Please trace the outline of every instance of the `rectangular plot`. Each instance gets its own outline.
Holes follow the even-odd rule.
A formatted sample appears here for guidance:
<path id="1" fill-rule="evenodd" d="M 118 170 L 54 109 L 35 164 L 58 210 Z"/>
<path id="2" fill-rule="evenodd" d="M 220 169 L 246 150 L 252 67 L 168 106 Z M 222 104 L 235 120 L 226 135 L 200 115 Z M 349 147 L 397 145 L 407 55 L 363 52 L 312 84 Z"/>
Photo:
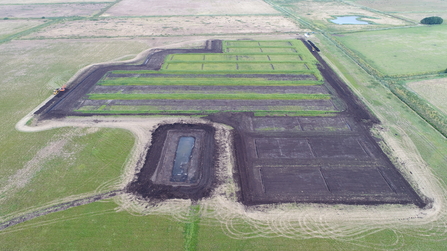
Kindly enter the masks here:
<path id="1" fill-rule="evenodd" d="M 243 48 L 233 47 L 229 47 L 228 49 L 227 47 L 227 52 L 230 53 L 260 53 L 262 52 L 260 48 L 258 47 Z"/>
<path id="2" fill-rule="evenodd" d="M 173 54 L 169 56 L 168 55 L 168 60 L 179 61 L 201 61 L 204 59 L 204 55 L 186 54 Z"/>
<path id="3" fill-rule="evenodd" d="M 359 194 L 372 194 L 393 193 L 393 191 L 380 173 L 375 167 L 367 168 L 337 167 L 338 168 L 326 167 L 322 167 L 322 173 L 326 181 L 330 191 L 333 193 L 338 193 L 342 194 L 345 193 L 352 194 L 350 193 Z"/>
<path id="4" fill-rule="evenodd" d="M 238 70 L 247 71 L 273 71 L 272 65 L 269 63 L 245 63 L 247 64 L 242 63 L 238 63 Z"/>
<path id="5" fill-rule="evenodd" d="M 188 70 L 186 71 L 192 70 L 196 70 L 198 71 L 202 70 L 202 63 L 169 63 L 166 67 L 166 69 L 171 70 Z"/>
<path id="6" fill-rule="evenodd" d="M 233 46 L 259 46 L 259 43 L 256 41 L 226 41 L 226 44 L 228 47 Z"/>
<path id="7" fill-rule="evenodd" d="M 288 167 L 284 168 L 272 167 L 264 167 L 260 169 L 263 186 L 267 195 L 271 195 L 276 194 L 280 195 L 287 194 L 304 195 L 325 193 L 329 194 L 327 187 L 319 169 L 312 167 Z"/>
<path id="8" fill-rule="evenodd" d="M 286 138 L 255 138 L 256 151 L 258 158 L 312 158 L 313 156 L 312 152 L 306 139 Z"/>
<path id="9" fill-rule="evenodd" d="M 341 137 L 335 137 L 315 138 L 308 140 L 316 157 L 325 158 L 348 158 L 350 159 L 365 158 L 369 157 L 368 153 L 365 151 L 364 146 L 360 143 L 360 139 L 356 137 L 339 136 Z"/>
<path id="10" fill-rule="evenodd" d="M 236 70 L 236 64 L 234 63 L 206 63 L 204 64 L 203 65 L 203 70 L 223 70 L 221 71 L 228 70 Z"/>
<path id="11" fill-rule="evenodd" d="M 292 44 L 290 42 L 286 41 L 262 41 L 258 43 L 262 46 L 292 46 Z"/>
<path id="12" fill-rule="evenodd" d="M 273 68 L 276 70 L 295 70 L 300 71 L 305 70 L 309 70 L 309 68 L 305 65 L 307 64 L 301 63 L 273 63 Z"/>
<path id="13" fill-rule="evenodd" d="M 209 55 L 204 55 L 205 59 L 205 61 L 235 61 L 237 60 L 237 56 L 235 55 L 216 54 L 211 54 Z"/>
<path id="14" fill-rule="evenodd" d="M 335 118 L 313 117 L 300 117 L 299 121 L 304 131 L 351 131 L 351 128 L 344 118 L 334 117 Z"/>
<path id="15" fill-rule="evenodd" d="M 269 61 L 269 59 L 267 55 L 238 55 L 237 58 L 238 61 Z"/>
<path id="16" fill-rule="evenodd" d="M 271 61 L 301 61 L 303 60 L 300 55 L 296 54 L 295 55 L 291 54 L 277 55 L 272 54 L 274 55 L 269 55 Z"/>
<path id="17" fill-rule="evenodd" d="M 297 53 L 296 49 L 292 47 L 290 48 L 270 48 L 262 47 L 261 50 L 264 53 Z"/>
<path id="18" fill-rule="evenodd" d="M 259 118 L 254 118 L 252 119 L 253 129 L 256 131 L 302 131 L 302 129 L 298 120 L 298 118 L 294 117 L 277 117 L 273 118 L 265 117 L 261 117 Z"/>

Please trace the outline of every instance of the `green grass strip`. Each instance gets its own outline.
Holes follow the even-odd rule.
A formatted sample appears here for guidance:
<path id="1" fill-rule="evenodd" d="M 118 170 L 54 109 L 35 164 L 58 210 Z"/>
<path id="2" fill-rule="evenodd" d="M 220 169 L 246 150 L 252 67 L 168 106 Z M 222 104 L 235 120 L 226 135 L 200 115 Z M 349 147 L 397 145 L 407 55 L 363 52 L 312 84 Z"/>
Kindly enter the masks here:
<path id="1" fill-rule="evenodd" d="M 171 94 L 89 94 L 89 99 L 96 100 L 144 100 L 148 99 L 163 100 L 228 100 L 313 100 L 330 99 L 330 95 L 326 94 L 270 94 L 248 93 L 217 94 L 207 94 L 185 93 L 173 93 Z"/>
<path id="2" fill-rule="evenodd" d="M 109 79 L 99 82 L 98 85 L 109 86 L 143 85 L 152 85 L 163 86 L 167 85 L 192 86 L 197 86 L 201 85 L 206 86 L 276 86 L 305 86 L 320 85 L 324 83 L 320 81 L 305 80 L 293 81 L 284 81 L 268 80 L 261 78 L 191 78 L 161 78 L 157 77 L 151 78 L 142 77 L 140 78 L 123 78 Z"/>
<path id="3" fill-rule="evenodd" d="M 185 222 L 184 230 L 185 246 L 184 244 L 185 251 L 193 251 L 197 250 L 198 241 L 198 237 L 200 218 L 200 206 L 198 205 L 192 205 L 191 204 L 188 218 L 188 222 L 186 224 Z"/>

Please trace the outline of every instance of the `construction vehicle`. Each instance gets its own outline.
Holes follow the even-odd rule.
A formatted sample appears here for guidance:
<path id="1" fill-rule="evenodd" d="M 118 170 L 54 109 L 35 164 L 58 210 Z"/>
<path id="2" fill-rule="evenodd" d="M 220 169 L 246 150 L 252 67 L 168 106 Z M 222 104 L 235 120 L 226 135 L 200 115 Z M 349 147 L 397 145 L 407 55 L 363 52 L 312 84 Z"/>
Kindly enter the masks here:
<path id="1" fill-rule="evenodd" d="M 53 91 L 53 95 L 56 95 L 60 93 L 60 92 L 64 92 L 66 89 L 66 85 L 62 86 L 61 88 L 57 88 Z"/>

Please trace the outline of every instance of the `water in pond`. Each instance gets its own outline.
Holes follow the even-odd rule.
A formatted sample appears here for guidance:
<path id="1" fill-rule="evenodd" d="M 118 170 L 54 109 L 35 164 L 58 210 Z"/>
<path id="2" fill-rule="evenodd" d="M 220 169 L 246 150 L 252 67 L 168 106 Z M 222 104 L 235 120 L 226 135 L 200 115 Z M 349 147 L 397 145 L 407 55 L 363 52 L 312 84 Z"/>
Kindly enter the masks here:
<path id="1" fill-rule="evenodd" d="M 339 17 L 335 18 L 337 19 L 329 20 L 332 22 L 338 24 L 369 24 L 369 23 L 365 21 L 357 20 L 361 17 L 355 16 L 343 16 Z"/>
<path id="2" fill-rule="evenodd" d="M 190 165 L 190 161 L 192 156 L 192 152 L 195 144 L 195 137 L 185 136 L 187 137 L 180 137 L 179 140 L 176 151 L 173 167 L 172 171 L 171 182 L 185 182 L 188 177 L 188 169 Z"/>

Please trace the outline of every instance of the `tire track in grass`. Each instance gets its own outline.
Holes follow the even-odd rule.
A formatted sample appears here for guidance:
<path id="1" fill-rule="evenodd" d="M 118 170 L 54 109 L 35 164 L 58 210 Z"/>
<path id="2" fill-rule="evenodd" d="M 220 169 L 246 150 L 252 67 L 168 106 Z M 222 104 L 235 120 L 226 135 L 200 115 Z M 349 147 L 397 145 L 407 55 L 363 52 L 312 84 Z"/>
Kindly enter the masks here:
<path id="1" fill-rule="evenodd" d="M 200 219 L 200 205 L 194 204 L 193 203 L 190 207 L 189 211 L 188 220 L 185 224 L 184 229 L 184 234 L 185 242 L 184 247 L 185 251 L 193 251 L 197 250 L 198 238 L 199 227 Z"/>
<path id="2" fill-rule="evenodd" d="M 104 199 L 110 198 L 122 193 L 122 190 L 114 190 L 112 191 L 95 195 L 89 197 L 78 199 L 72 201 L 61 203 L 56 205 L 41 209 L 35 211 L 15 218 L 9 220 L 4 222 L 0 222 L 0 231 L 4 229 L 35 218 L 52 213 L 62 211 L 72 207 L 80 206 Z"/>

